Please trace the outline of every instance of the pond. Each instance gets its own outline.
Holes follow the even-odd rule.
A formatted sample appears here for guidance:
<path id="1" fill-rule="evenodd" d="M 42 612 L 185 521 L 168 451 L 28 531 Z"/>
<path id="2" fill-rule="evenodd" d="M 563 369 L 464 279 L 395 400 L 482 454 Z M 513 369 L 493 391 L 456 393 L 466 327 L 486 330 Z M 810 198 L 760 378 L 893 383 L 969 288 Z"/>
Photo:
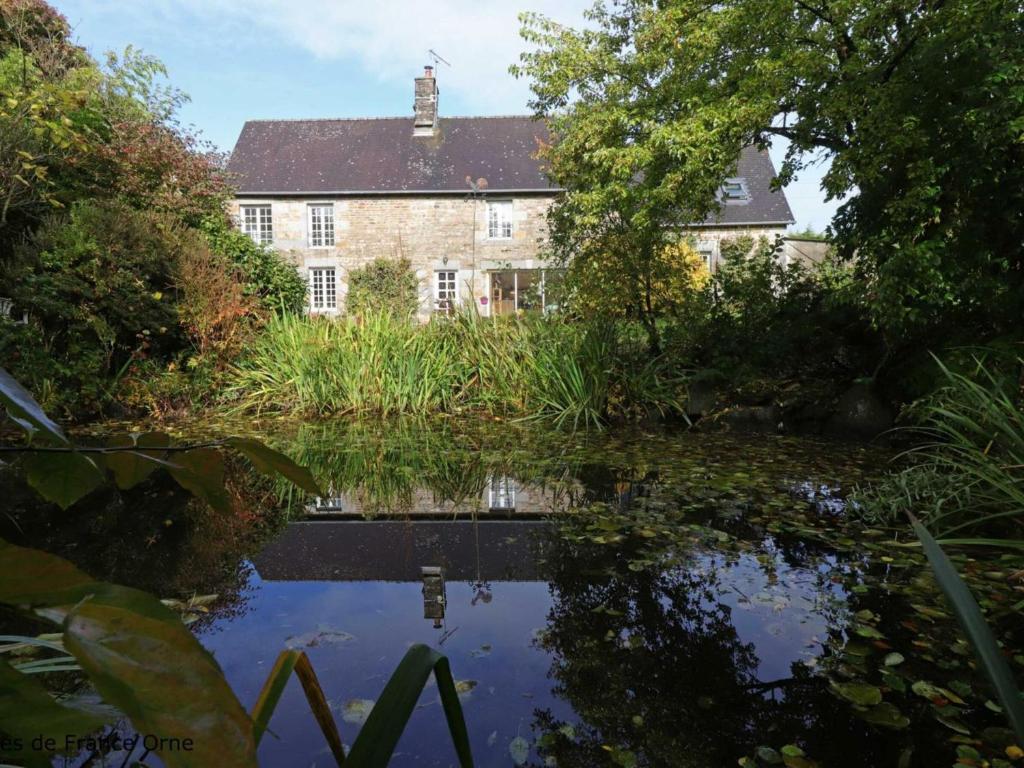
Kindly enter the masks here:
<path id="1" fill-rule="evenodd" d="M 279 651 L 291 646 L 307 651 L 348 744 L 410 644 L 426 643 L 450 657 L 478 766 L 662 766 L 788 765 L 793 766 L 948 766 L 974 752 L 1001 756 L 1009 736 L 918 550 L 894 544 L 892 532 L 850 521 L 846 495 L 884 470 L 888 455 L 872 447 L 775 436 L 736 436 L 636 428 L 572 435 L 515 424 L 450 421 L 439 423 L 267 423 L 258 436 L 312 469 L 328 496 L 303 498 L 235 466 L 230 479 L 240 513 L 224 520 L 157 482 L 130 497 L 100 498 L 96 515 L 34 511 L 17 494 L 2 535 L 62 554 L 99 577 L 149 589 L 165 597 L 217 594 L 185 611 L 202 643 L 214 654 L 243 704 L 251 706 Z M 297 684 L 291 683 L 259 751 L 262 766 L 329 766 L 333 761 Z M 455 766 L 436 686 L 425 689 L 391 765 Z M 977 595 L 992 605 L 1006 602 L 1006 579 L 997 562 L 962 564 Z"/>

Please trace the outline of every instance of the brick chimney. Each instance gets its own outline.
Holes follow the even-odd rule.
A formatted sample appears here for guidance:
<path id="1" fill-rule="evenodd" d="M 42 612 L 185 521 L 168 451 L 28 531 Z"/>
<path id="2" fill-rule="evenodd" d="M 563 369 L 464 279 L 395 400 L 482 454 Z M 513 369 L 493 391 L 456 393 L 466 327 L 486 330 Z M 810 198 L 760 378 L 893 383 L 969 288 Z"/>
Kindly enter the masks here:
<path id="1" fill-rule="evenodd" d="M 422 77 L 415 78 L 414 127 L 414 135 L 421 136 L 433 136 L 437 130 L 438 117 L 437 113 L 438 103 L 438 91 L 432 66 L 426 66 Z"/>

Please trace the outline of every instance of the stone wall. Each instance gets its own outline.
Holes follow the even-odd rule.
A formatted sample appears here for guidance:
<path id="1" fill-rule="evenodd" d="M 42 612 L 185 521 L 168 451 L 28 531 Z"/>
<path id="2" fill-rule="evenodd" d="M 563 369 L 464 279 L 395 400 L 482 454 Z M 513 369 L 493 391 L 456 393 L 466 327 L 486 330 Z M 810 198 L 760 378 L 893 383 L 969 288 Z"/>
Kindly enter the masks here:
<path id="1" fill-rule="evenodd" d="M 468 200 L 463 196 L 442 196 L 411 195 L 385 197 L 248 198 L 231 202 L 230 213 L 237 218 L 240 204 L 272 205 L 274 247 L 291 259 L 305 276 L 310 267 L 333 266 L 338 267 L 338 312 L 344 312 L 347 284 L 346 271 L 360 267 L 377 258 L 408 258 L 420 281 L 420 318 L 433 312 L 435 272 L 456 270 L 460 301 L 475 304 L 484 316 L 492 310 L 487 300 L 489 290 L 488 273 L 500 269 L 541 269 L 547 238 L 547 212 L 554 198 L 546 195 L 492 198 L 512 201 L 512 239 L 489 239 L 486 200 Z M 713 270 L 719 265 L 721 241 L 742 236 L 774 238 L 785 233 L 785 227 L 750 226 L 746 227 L 704 227 L 691 232 Z M 309 246 L 307 206 L 325 203 L 334 204 L 335 246 L 314 248 Z"/>
<path id="2" fill-rule="evenodd" d="M 408 258 L 420 281 L 421 316 L 432 311 L 434 274 L 438 270 L 457 271 L 460 300 L 474 302 L 486 315 L 487 305 L 479 301 L 488 292 L 487 271 L 501 269 L 531 269 L 540 267 L 547 236 L 546 215 L 552 196 L 497 197 L 493 200 L 512 200 L 512 239 L 489 239 L 485 200 L 468 200 L 463 196 L 433 196 L 411 195 L 399 197 L 295 198 L 284 199 L 248 198 L 231 202 L 230 213 L 237 218 L 240 204 L 271 204 L 275 248 L 292 260 L 304 275 L 311 266 L 333 266 L 340 267 L 338 306 L 343 312 L 347 287 L 346 270 L 357 268 L 377 258 Z M 309 247 L 307 206 L 316 203 L 334 203 L 335 247 Z"/>

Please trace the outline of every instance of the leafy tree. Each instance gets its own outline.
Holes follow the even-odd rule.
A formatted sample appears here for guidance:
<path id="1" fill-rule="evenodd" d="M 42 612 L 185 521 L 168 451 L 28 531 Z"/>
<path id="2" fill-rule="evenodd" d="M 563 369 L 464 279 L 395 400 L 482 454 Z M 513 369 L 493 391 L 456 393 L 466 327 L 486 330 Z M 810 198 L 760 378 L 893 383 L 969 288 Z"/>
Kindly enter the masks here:
<path id="1" fill-rule="evenodd" d="M 636 260 L 620 258 L 621 251 L 616 249 L 592 254 L 587 258 L 570 261 L 568 272 L 568 303 L 573 311 L 588 316 L 645 317 L 648 306 L 650 318 L 685 313 L 695 304 L 710 279 L 710 274 L 702 258 L 685 239 L 660 247 L 646 263 L 646 271 L 639 269 Z"/>
<path id="2" fill-rule="evenodd" d="M 1024 199 L 1024 18 L 1020 4 L 993 0 L 896 0 L 892 2 L 797 0 L 723 2 L 628 0 L 609 6 L 599 2 L 590 13 L 587 29 L 571 30 L 535 13 L 524 16 L 523 37 L 535 47 L 513 71 L 533 79 L 534 110 L 549 117 L 555 141 L 540 152 L 568 193 L 556 212 L 556 239 L 590 241 L 608 230 L 627 233 L 633 242 L 628 255 L 643 267 L 666 223 L 700 221 L 714 206 L 716 187 L 734 167 L 739 147 L 785 139 L 791 142 L 780 180 L 787 183 L 810 161 L 832 159 L 823 185 L 830 198 L 849 196 L 832 225 L 839 248 L 873 284 L 872 317 L 894 342 L 906 341 L 943 324 L 1017 327 L 1024 312 L 1024 216 L 1020 216 Z"/>

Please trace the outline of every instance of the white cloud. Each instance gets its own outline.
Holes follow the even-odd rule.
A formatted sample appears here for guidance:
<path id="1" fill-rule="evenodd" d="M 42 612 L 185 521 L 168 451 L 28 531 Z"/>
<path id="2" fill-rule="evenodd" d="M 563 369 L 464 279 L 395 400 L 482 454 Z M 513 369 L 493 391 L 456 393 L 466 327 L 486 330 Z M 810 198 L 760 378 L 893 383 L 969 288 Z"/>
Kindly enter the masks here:
<path id="1" fill-rule="evenodd" d="M 538 11 L 569 25 L 580 25 L 583 12 L 593 0 L 348 0 L 158 0 L 141 4 L 134 0 L 100 0 L 100 4 L 121 6 L 140 22 L 157 23 L 157 16 L 169 22 L 185 9 L 201 23 L 195 35 L 220 34 L 224 43 L 241 34 L 250 39 L 274 37 L 324 60 L 355 60 L 363 70 L 381 81 L 404 82 L 429 61 L 428 49 L 433 49 L 452 64 L 437 68 L 441 92 L 454 91 L 481 111 L 524 111 L 529 94 L 528 84 L 509 75 L 507 67 L 516 62 L 525 45 L 519 35 L 518 12 L 525 10 Z"/>

